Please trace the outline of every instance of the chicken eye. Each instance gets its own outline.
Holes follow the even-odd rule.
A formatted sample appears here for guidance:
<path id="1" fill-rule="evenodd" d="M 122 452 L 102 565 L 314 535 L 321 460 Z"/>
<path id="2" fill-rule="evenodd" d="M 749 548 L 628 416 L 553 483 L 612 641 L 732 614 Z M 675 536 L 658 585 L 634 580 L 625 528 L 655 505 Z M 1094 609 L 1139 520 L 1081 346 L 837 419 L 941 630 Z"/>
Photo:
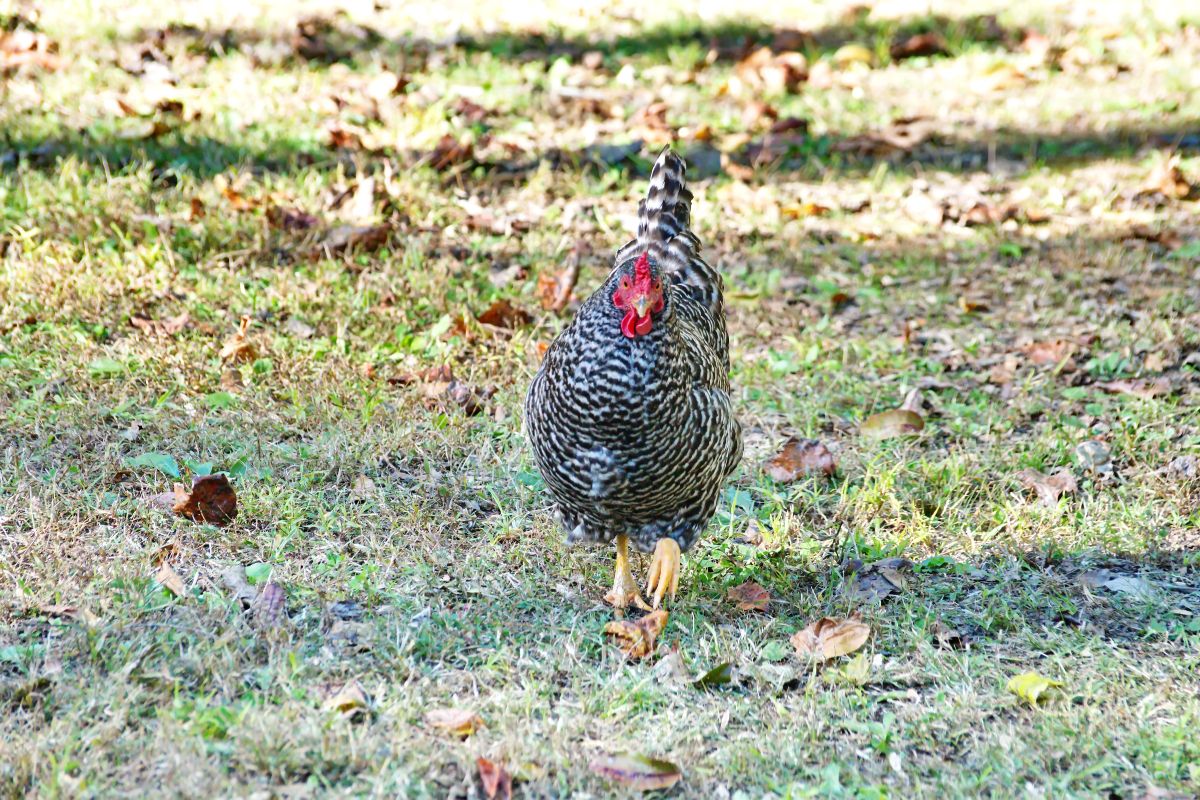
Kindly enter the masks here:
<path id="1" fill-rule="evenodd" d="M 628 277 L 623 277 L 620 285 L 622 289 L 630 289 L 630 282 Z"/>

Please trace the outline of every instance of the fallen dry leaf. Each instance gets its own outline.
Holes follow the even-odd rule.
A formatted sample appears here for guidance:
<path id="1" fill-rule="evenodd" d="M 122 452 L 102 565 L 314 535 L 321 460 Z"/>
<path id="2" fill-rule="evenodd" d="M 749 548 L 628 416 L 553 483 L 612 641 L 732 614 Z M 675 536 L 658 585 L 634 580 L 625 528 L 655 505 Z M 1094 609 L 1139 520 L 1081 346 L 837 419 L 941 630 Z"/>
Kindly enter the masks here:
<path id="1" fill-rule="evenodd" d="M 511 800 L 512 794 L 512 777 L 502 764 L 497 764 L 485 758 L 481 757 L 476 761 L 482 787 L 488 800 Z"/>
<path id="2" fill-rule="evenodd" d="M 925 426 L 923 417 L 919 414 L 908 409 L 898 408 L 872 415 L 863 421 L 859 428 L 862 435 L 877 439 L 884 439 L 914 434 L 920 432 Z"/>
<path id="3" fill-rule="evenodd" d="M 857 559 L 846 565 L 845 572 L 854 574 L 854 580 L 844 588 L 844 593 L 849 599 L 859 602 L 881 602 L 894 592 L 904 589 L 908 581 L 904 575 L 912 570 L 913 564 L 910 560 L 900 557 L 892 557 L 864 565 Z"/>
<path id="4" fill-rule="evenodd" d="M 468 163 L 474 160 L 474 153 L 472 144 L 466 140 L 460 141 L 451 134 L 446 134 L 440 140 L 432 152 L 424 159 L 434 170 L 443 171 L 454 166 Z"/>
<path id="5" fill-rule="evenodd" d="M 239 328 L 223 345 L 219 353 L 220 360 L 224 363 L 246 363 L 254 361 L 258 358 L 258 352 L 256 347 L 248 338 L 248 331 L 251 321 L 250 315 L 243 315 L 240 320 Z"/>
<path id="6" fill-rule="evenodd" d="M 738 79 L 747 86 L 773 93 L 795 93 L 808 76 L 808 62 L 802 53 L 793 51 L 776 53 L 769 47 L 762 47 L 753 51 L 736 64 L 735 73 Z"/>
<path id="7" fill-rule="evenodd" d="M 1037 470 L 1029 468 L 1017 473 L 1016 477 L 1026 488 L 1034 490 L 1045 506 L 1052 508 L 1056 507 L 1060 498 L 1065 494 L 1074 494 L 1078 488 L 1077 482 L 1073 475 L 1067 470 L 1063 469 L 1050 476 L 1045 475 Z"/>
<path id="8" fill-rule="evenodd" d="M 666 625 L 668 615 L 665 610 L 658 609 L 635 621 L 626 619 L 609 622 L 603 631 L 617 640 L 617 645 L 627 657 L 635 659 L 644 658 L 653 652 L 656 639 Z"/>
<path id="9" fill-rule="evenodd" d="M 575 248 L 570 254 L 566 268 L 555 276 L 543 271 L 539 274 L 536 293 L 543 308 L 552 311 L 559 312 L 566 308 L 570 301 L 572 293 L 579 276 L 582 253 L 579 248 Z"/>
<path id="10" fill-rule="evenodd" d="M 220 580 L 245 609 L 252 607 L 256 601 L 258 594 L 256 590 L 249 584 L 244 567 L 240 565 L 236 565 L 223 570 L 220 574 Z"/>
<path id="11" fill-rule="evenodd" d="M 183 597 L 186 593 L 186 588 L 182 579 L 172 567 L 168 563 L 163 563 L 159 568 L 155 576 L 156 582 L 178 597 Z"/>
<path id="12" fill-rule="evenodd" d="M 859 64 L 870 67 L 874 60 L 874 55 L 870 49 L 859 43 L 850 43 L 840 46 L 832 57 L 832 62 L 840 69 L 844 69 L 852 65 Z"/>
<path id="13" fill-rule="evenodd" d="M 279 585 L 273 582 L 268 582 L 264 587 L 262 592 L 252 605 L 252 611 L 255 623 L 261 628 L 268 629 L 276 627 L 286 616 L 286 593 Z"/>
<path id="14" fill-rule="evenodd" d="M 491 306 L 477 317 L 478 321 L 483 324 L 506 330 L 512 330 L 518 327 L 532 323 L 533 319 L 531 315 L 523 309 L 513 305 L 509 300 L 501 298 L 493 302 Z"/>
<path id="15" fill-rule="evenodd" d="M 915 34 L 894 43 L 890 49 L 890 55 L 895 61 L 915 57 L 941 55 L 947 55 L 948 51 L 945 39 L 938 33 L 932 32 Z"/>
<path id="16" fill-rule="evenodd" d="M 832 476 L 836 470 L 836 460 L 824 444 L 817 440 L 792 438 L 787 441 L 779 452 L 766 463 L 765 468 L 768 475 L 777 482 L 788 483 L 807 475 L 819 475 Z"/>
<path id="17" fill-rule="evenodd" d="M 381 248 L 386 244 L 390 236 L 391 227 L 387 224 L 361 226 L 353 225 L 337 226 L 329 231 L 317 245 L 313 252 L 316 257 L 327 254 L 333 255 L 349 251 L 372 252 Z"/>
<path id="18" fill-rule="evenodd" d="M 357 680 L 352 680 L 342 683 L 326 683 L 318 687 L 317 693 L 324 698 L 321 707 L 322 711 L 336 711 L 346 717 L 352 717 L 369 709 L 369 698 Z"/>
<path id="19" fill-rule="evenodd" d="M 1172 252 L 1182 246 L 1184 240 L 1177 232 L 1166 229 L 1157 229 L 1144 225 L 1135 225 L 1129 231 L 1125 239 L 1141 240 L 1159 245 Z"/>
<path id="20" fill-rule="evenodd" d="M 1074 365 L 1071 357 L 1078 349 L 1077 345 L 1071 341 L 1059 339 L 1032 343 L 1022 348 L 1022 352 L 1031 363 L 1038 366 L 1047 366 L 1063 364 L 1065 370 Z"/>
<path id="21" fill-rule="evenodd" d="M 426 723 L 437 730 L 462 738 L 467 738 L 484 725 L 484 721 L 479 715 L 472 711 L 464 709 L 435 709 L 426 713 L 425 718 Z"/>
<path id="22" fill-rule="evenodd" d="M 299 209 L 273 205 L 267 209 L 266 216 L 269 224 L 273 227 L 286 231 L 302 231 L 310 229 L 319 224 L 320 220 L 315 216 Z"/>
<path id="23" fill-rule="evenodd" d="M 943 623 L 939 620 L 934 620 L 930 625 L 928 629 L 934 638 L 938 646 L 943 649 L 962 649 L 966 644 L 964 637 L 955 629 Z"/>
<path id="24" fill-rule="evenodd" d="M 161 320 L 155 320 L 145 316 L 136 314 L 131 316 L 130 323 L 133 327 L 149 335 L 162 336 L 174 336 L 186 327 L 190 319 L 188 312 L 184 311 L 174 317 Z"/>
<path id="25" fill-rule="evenodd" d="M 802 202 L 800 203 L 787 204 L 780 207 L 780 212 L 784 219 L 800 219 L 810 217 L 823 216 L 831 211 L 830 207 L 813 202 Z"/>
<path id="26" fill-rule="evenodd" d="M 856 614 L 844 620 L 825 617 L 814 622 L 792 636 L 790 640 L 800 658 L 813 658 L 820 661 L 825 661 L 857 651 L 865 644 L 870 635 L 870 629 Z"/>
<path id="27" fill-rule="evenodd" d="M 770 593 L 764 588 L 755 582 L 747 582 L 728 589 L 727 597 L 736 604 L 739 611 L 766 611 L 770 600 Z"/>
<path id="28" fill-rule="evenodd" d="M 197 522 L 206 523 L 222 526 L 228 524 L 236 518 L 238 512 L 236 494 L 226 475 L 219 474 L 194 477 L 191 491 L 181 493 L 176 489 L 177 499 L 172 510 L 178 515 L 187 517 Z"/>
<path id="29" fill-rule="evenodd" d="M 1049 679 L 1035 672 L 1031 671 L 1012 677 L 1006 685 L 1007 689 L 1032 706 L 1036 706 L 1039 700 L 1051 689 L 1063 686 L 1061 682 Z"/>
<path id="30" fill-rule="evenodd" d="M 1095 383 L 1095 387 L 1114 394 L 1125 394 L 1145 399 L 1149 399 L 1169 394 L 1172 388 L 1170 380 L 1164 376 L 1148 379 L 1126 379 Z"/>
<path id="31" fill-rule="evenodd" d="M 1179 167 L 1179 155 L 1173 155 L 1162 160 L 1151 173 L 1143 185 L 1139 189 L 1136 195 L 1145 196 L 1159 194 L 1169 199 L 1186 199 L 1191 193 L 1194 188 Z"/>
<path id="32" fill-rule="evenodd" d="M 89 627 L 94 627 L 100 622 L 99 617 L 85 607 L 63 604 L 48 604 L 37 607 L 41 613 L 54 617 L 59 617 L 80 622 Z"/>
<path id="33" fill-rule="evenodd" d="M 682 773 L 678 766 L 670 762 L 639 755 L 618 755 L 600 758 L 591 762 L 589 766 L 591 771 L 609 780 L 638 791 L 650 791 L 670 788 L 682 779 Z"/>
<path id="34" fill-rule="evenodd" d="M 25 67 L 31 67 L 53 71 L 61 67 L 62 60 L 57 53 L 57 44 L 50 40 L 45 34 L 33 31 L 23 27 L 19 27 L 12 31 L 0 32 L 0 73 Z"/>

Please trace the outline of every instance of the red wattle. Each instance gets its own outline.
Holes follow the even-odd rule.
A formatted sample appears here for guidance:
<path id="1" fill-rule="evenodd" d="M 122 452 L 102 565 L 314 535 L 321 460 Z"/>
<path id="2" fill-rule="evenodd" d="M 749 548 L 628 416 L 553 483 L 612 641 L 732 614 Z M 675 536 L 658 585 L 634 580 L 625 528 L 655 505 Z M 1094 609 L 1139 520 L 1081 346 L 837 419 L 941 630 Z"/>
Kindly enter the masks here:
<path id="1" fill-rule="evenodd" d="M 621 322 L 621 332 L 628 338 L 633 338 L 637 335 L 634 328 L 636 321 L 636 313 L 633 309 L 629 309 Z"/>
<path id="2" fill-rule="evenodd" d="M 637 335 L 644 335 L 650 332 L 652 325 L 652 317 L 648 313 L 645 317 L 638 319 L 634 329 Z"/>

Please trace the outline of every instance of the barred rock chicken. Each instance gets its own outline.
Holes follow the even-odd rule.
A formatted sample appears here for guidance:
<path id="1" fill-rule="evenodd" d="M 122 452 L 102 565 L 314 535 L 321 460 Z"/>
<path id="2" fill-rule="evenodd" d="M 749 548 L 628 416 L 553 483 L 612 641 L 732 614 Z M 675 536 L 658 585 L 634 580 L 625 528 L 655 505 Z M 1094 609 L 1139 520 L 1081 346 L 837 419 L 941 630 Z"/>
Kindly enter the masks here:
<path id="1" fill-rule="evenodd" d="M 667 147 L 652 168 L 647 198 L 639 204 L 637 238 L 620 247 L 608 280 L 583 303 L 572 323 L 551 344 L 525 401 L 526 428 L 541 473 L 555 501 L 555 513 L 570 542 L 616 542 L 615 584 L 605 599 L 615 606 L 648 608 L 629 569 L 628 543 L 653 554 L 646 587 L 655 608 L 677 592 L 681 552 L 693 544 L 714 512 L 723 483 L 742 457 L 741 432 L 731 408 L 728 345 L 720 275 L 699 256 L 700 242 L 689 229 L 691 192 L 685 187 L 685 163 Z"/>

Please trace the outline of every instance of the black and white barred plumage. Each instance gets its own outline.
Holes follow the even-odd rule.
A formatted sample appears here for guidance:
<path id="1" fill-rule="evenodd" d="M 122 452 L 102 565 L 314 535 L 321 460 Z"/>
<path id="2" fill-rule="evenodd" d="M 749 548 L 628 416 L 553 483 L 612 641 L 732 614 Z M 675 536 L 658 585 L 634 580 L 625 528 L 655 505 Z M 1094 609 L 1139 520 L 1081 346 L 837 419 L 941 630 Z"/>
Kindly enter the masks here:
<path id="1" fill-rule="evenodd" d="M 723 483 L 739 462 L 743 445 L 730 400 L 728 341 L 720 275 L 699 256 L 700 242 L 689 229 L 691 192 L 684 186 L 685 162 L 665 148 L 652 169 L 648 196 L 639 205 L 638 237 L 619 249 L 611 275 L 583 304 L 572 323 L 552 342 L 525 402 L 526 426 L 538 466 L 552 496 L 569 541 L 610 541 L 620 534 L 648 553 L 660 538 L 672 538 L 686 551 L 713 515 Z M 647 334 L 628 339 L 621 331 L 622 312 L 612 298 L 622 278 L 632 278 L 636 259 L 648 253 L 651 273 L 662 282 L 663 305 Z"/>

